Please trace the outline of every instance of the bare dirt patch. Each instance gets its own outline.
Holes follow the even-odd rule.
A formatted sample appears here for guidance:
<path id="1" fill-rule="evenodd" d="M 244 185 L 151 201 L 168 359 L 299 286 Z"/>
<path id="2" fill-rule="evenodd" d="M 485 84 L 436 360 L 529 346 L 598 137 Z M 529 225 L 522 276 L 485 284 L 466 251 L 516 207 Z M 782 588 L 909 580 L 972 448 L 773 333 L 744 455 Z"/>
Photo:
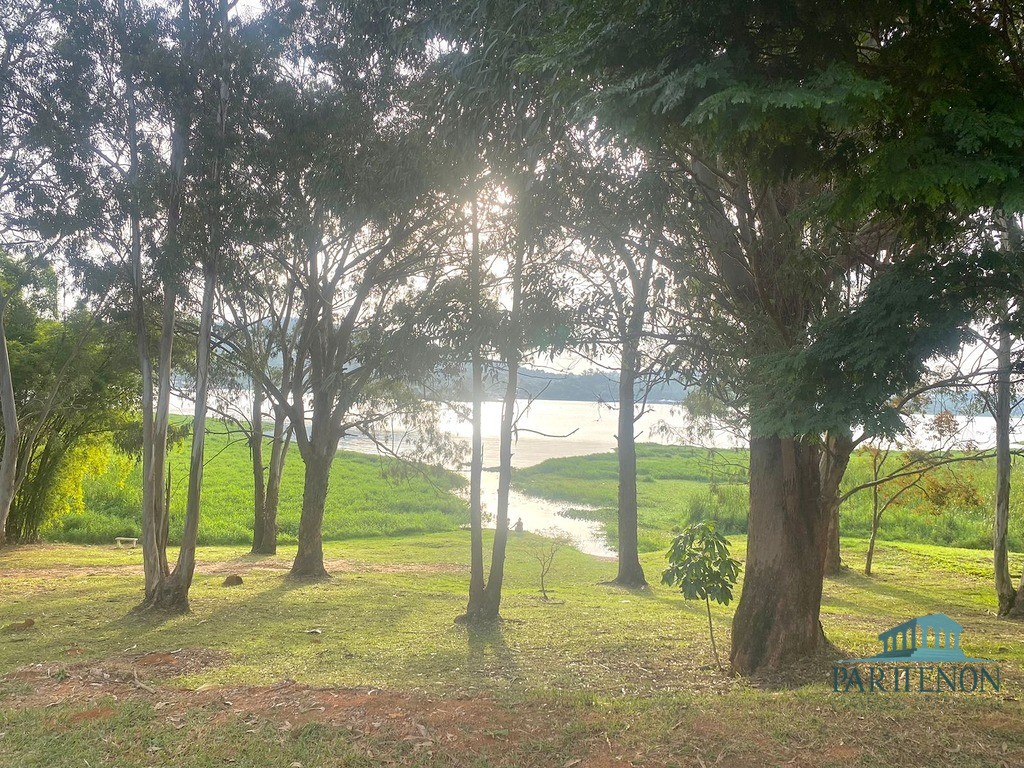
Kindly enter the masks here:
<path id="1" fill-rule="evenodd" d="M 68 719 L 68 723 L 75 724 L 96 720 L 109 718 L 115 714 L 115 710 L 110 707 L 102 706 L 88 708 L 76 713 Z"/>
<path id="2" fill-rule="evenodd" d="M 98 576 L 119 575 L 130 576 L 143 574 L 141 560 L 139 564 L 115 565 L 62 565 L 58 563 L 36 566 L 4 567 L 4 576 L 14 580 L 41 579 L 54 580 Z"/>
<path id="3" fill-rule="evenodd" d="M 221 660 L 216 654 L 201 649 L 113 657 L 102 662 L 59 669 L 36 664 L 6 676 L 23 684 L 3 698 L 3 707 L 48 709 L 53 712 L 53 725 L 68 727 L 113 716 L 117 703 L 146 702 L 153 706 L 153 720 L 177 728 L 198 714 L 212 727 L 238 720 L 251 729 L 269 723 L 278 733 L 297 732 L 311 723 L 340 729 L 355 748 L 361 749 L 371 758 L 382 750 L 407 749 L 436 759 L 442 765 L 462 765 L 482 758 L 494 765 L 516 765 L 519 752 L 529 753 L 539 744 L 567 752 L 556 764 L 587 766 L 630 765 L 614 758 L 615 744 L 594 728 L 585 734 L 577 732 L 566 745 L 561 726 L 568 713 L 559 713 L 543 702 L 520 704 L 510 710 L 487 695 L 441 697 L 368 688 L 330 688 L 305 686 L 288 680 L 269 686 L 201 686 L 193 691 L 167 685 L 170 679 L 142 681 L 141 674 L 167 673 L 171 675 Z M 62 718 L 60 712 L 66 708 L 74 710 Z"/>
<path id="4" fill-rule="evenodd" d="M 163 652 L 151 652 L 140 654 L 118 654 L 99 661 L 79 663 L 63 666 L 55 664 L 35 664 L 12 672 L 3 678 L 29 684 L 35 690 L 24 695 L 21 703 L 27 706 L 49 706 L 56 702 L 71 702 L 90 703 L 104 696 L 111 695 L 118 699 L 139 691 L 150 693 L 155 689 L 145 681 L 162 680 L 195 673 L 227 663 L 231 654 L 202 648 L 189 648 Z"/>
<path id="5" fill-rule="evenodd" d="M 171 684 L 175 676 L 223 662 L 225 656 L 200 648 L 111 657 L 101 662 L 61 668 L 32 665 L 5 677 L 13 683 L 0 703 L 3 708 L 44 709 L 51 728 L 69 728 L 114 717 L 124 702 L 150 704 L 150 722 L 180 730 L 184 740 L 197 728 L 205 731 L 241 723 L 247 732 L 258 733 L 267 728 L 280 735 L 299 734 L 308 726 L 325 727 L 375 764 L 408 764 L 410 751 L 424 758 L 424 764 L 451 766 L 486 764 L 504 768 L 525 765 L 583 768 L 617 766 L 731 766 L 753 768 L 773 764 L 826 768 L 860 764 L 951 764 L 961 748 L 970 758 L 991 757 L 991 765 L 1024 765 L 1024 752 L 1003 740 L 1001 730 L 1020 725 L 1016 712 L 943 712 L 912 703 L 923 711 L 913 721 L 914 739 L 902 748 L 895 742 L 878 743 L 873 739 L 878 723 L 845 706 L 823 714 L 824 705 L 791 703 L 793 719 L 828 717 L 834 724 L 827 733 L 810 731 L 783 735 L 751 713 L 724 717 L 720 713 L 681 709 L 676 724 L 634 734 L 614 710 L 539 697 L 506 704 L 486 694 L 440 696 L 372 688 L 313 687 L 286 680 L 268 686 L 202 686 L 192 691 Z M 886 715 L 891 728 L 905 730 L 908 720 Z M 943 734 L 972 734 L 968 740 L 944 741 Z M 923 760 L 904 760 L 913 753 Z"/>

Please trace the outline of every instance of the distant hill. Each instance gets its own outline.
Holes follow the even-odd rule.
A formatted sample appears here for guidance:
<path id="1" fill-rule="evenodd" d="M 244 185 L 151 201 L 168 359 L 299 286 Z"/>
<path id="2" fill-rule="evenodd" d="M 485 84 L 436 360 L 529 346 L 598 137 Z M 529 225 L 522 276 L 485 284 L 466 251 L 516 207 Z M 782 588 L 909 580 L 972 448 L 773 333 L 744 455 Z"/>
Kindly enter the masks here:
<path id="1" fill-rule="evenodd" d="M 519 384 L 521 396 L 544 400 L 589 401 L 616 401 L 618 396 L 618 377 L 611 372 L 568 373 L 547 371 L 531 368 L 523 368 L 520 372 Z M 445 399 L 467 401 L 471 398 L 471 376 L 467 368 L 462 376 L 438 385 L 439 390 L 444 393 Z M 657 385 L 648 397 L 651 402 L 680 402 L 688 391 L 684 386 L 675 382 Z M 501 400 L 507 380 L 504 372 L 489 375 L 485 382 L 485 400 Z"/>

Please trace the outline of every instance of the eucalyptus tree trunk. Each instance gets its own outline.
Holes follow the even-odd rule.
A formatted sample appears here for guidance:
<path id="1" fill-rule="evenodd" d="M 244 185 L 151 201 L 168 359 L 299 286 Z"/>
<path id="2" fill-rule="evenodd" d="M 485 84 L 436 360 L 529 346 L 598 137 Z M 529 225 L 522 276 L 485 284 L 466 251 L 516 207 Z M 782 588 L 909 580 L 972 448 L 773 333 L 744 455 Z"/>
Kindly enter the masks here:
<path id="1" fill-rule="evenodd" d="M 1008 526 L 1008 514 L 1010 490 L 1011 462 L 1009 441 L 1010 435 L 1009 426 L 1012 394 L 1010 390 L 1010 379 L 1013 367 L 1012 354 L 1012 338 L 1006 330 L 1002 330 L 999 341 L 998 363 L 1003 414 L 997 413 L 996 426 L 997 436 L 997 518 L 1000 506 L 1005 506 Z M 1020 260 L 1024 245 L 1024 233 L 1020 225 L 1019 215 L 1010 214 L 1003 216 L 1006 248 Z M 1006 615 L 1016 618 L 1024 618 L 1024 573 L 1023 572 L 1018 587 Z M 996 577 L 997 581 L 997 591 L 1000 591 L 1000 610 L 1003 602 L 1002 593 L 999 589 L 999 566 L 997 561 Z M 996 530 L 1000 524 L 997 519 Z M 997 404 L 997 412 L 1001 407 Z M 1007 581 L 1010 574 L 1006 573 Z"/>
<path id="2" fill-rule="evenodd" d="M 776 668 L 790 660 L 811 655 L 827 643 L 819 621 L 822 590 L 822 580 L 828 523 L 821 502 L 820 489 L 819 448 L 798 439 L 769 436 L 750 438 L 750 504 L 747 553 L 741 597 L 734 618 L 730 659 L 733 672 L 749 674 L 761 668 Z"/>
<path id="3" fill-rule="evenodd" d="M 2 456 L 0 460 L 0 546 L 6 542 L 6 527 L 16 488 L 20 432 L 6 333 L 5 314 L 10 295 L 2 295 L 0 299 L 0 408 L 3 417 L 4 441 Z"/>
<path id="4" fill-rule="evenodd" d="M 254 493 L 254 532 L 251 553 L 256 554 L 275 554 L 277 547 L 277 519 L 281 484 L 285 459 L 294 427 L 288 423 L 287 412 L 280 402 L 272 402 L 274 418 L 269 463 L 266 462 L 263 427 L 263 408 L 267 400 L 267 388 L 264 375 L 268 375 L 273 345 L 273 331 L 261 348 L 260 370 L 250 370 L 253 400 L 250 418 L 252 433 L 250 438 Z M 288 340 L 288 321 L 282 321 L 279 343 L 279 350 L 282 356 L 280 389 L 287 391 L 290 386 L 291 364 Z"/>
<path id="5" fill-rule="evenodd" d="M 153 402 L 156 388 L 154 367 L 150 352 L 149 328 L 146 320 L 144 267 L 142 263 L 140 169 L 136 75 L 133 58 L 129 53 L 127 12 L 124 0 L 119 0 L 117 7 L 120 56 L 120 75 L 124 83 L 126 115 L 126 142 L 129 155 L 127 216 L 129 228 L 129 261 L 132 280 L 132 301 L 136 341 L 142 384 L 141 402 L 142 416 L 142 485 L 141 535 L 145 586 L 145 597 L 141 607 L 147 606 L 159 583 L 168 573 L 165 544 L 166 540 L 165 516 L 161 514 L 165 499 L 163 453 L 166 449 L 166 431 L 161 452 L 157 426 L 158 414 Z M 172 178 L 183 171 L 182 142 L 172 141 Z M 172 209 L 169 213 L 168 235 L 176 221 L 173 208 L 174 197 L 172 193 Z M 173 316 L 173 295 L 165 291 L 165 307 L 170 302 Z M 166 338 L 161 336 L 160 359 L 164 358 Z"/>
<path id="6" fill-rule="evenodd" d="M 261 554 L 275 554 L 277 549 L 277 521 L 281 484 L 285 462 L 291 438 L 292 426 L 286 427 L 284 413 L 275 414 L 275 420 L 270 460 L 267 470 L 266 490 L 263 509 L 264 517 L 262 542 L 257 552 Z"/>
<path id="7" fill-rule="evenodd" d="M 637 466 L 635 432 L 636 381 L 640 359 L 640 346 L 648 310 L 647 306 L 654 261 L 652 252 L 648 253 L 640 269 L 634 264 L 632 253 L 626 252 L 622 256 L 622 262 L 628 272 L 632 287 L 632 301 L 624 299 L 620 302 L 622 312 L 627 314 L 622 341 L 618 391 L 617 451 L 618 457 L 618 507 L 617 511 L 618 539 L 618 569 L 614 583 L 629 588 L 641 588 L 648 585 L 639 559 L 638 537 Z"/>
<path id="8" fill-rule="evenodd" d="M 328 373 L 327 352 L 323 325 L 330 321 L 314 315 L 320 328 L 317 332 L 320 338 L 310 345 L 309 362 L 310 378 L 315 382 L 312 386 L 312 419 L 307 433 L 302 411 L 298 415 L 298 423 L 293 422 L 294 428 L 300 431 L 299 447 L 304 466 L 304 480 L 297 553 L 290 572 L 290 576 L 301 579 L 324 579 L 328 577 L 323 560 L 322 525 L 329 485 L 331 467 L 336 454 L 340 435 L 334 424 L 333 396 L 323 382 Z M 301 387 L 301 376 L 297 371 L 295 387 Z M 320 298 L 326 307 L 331 305 L 327 298 Z M 296 402 L 303 403 L 301 396 L 296 396 Z"/>
<path id="9" fill-rule="evenodd" d="M 322 524 L 329 486 L 330 472 L 341 435 L 334 426 L 337 409 L 334 399 L 337 391 L 328 384 L 328 380 L 343 374 L 333 369 L 331 359 L 343 359 L 339 350 L 341 345 L 334 337 L 334 291 L 337 283 L 325 285 L 321 262 L 323 233 L 321 218 L 315 211 L 309 211 L 308 225 L 303 235 L 304 261 L 310 283 L 306 288 L 304 298 L 306 309 L 299 346 L 307 350 L 297 360 L 292 384 L 295 408 L 292 422 L 295 429 L 304 466 L 304 482 L 297 551 L 290 573 L 293 578 L 318 580 L 328 578 L 323 559 Z M 305 394 L 311 392 L 311 420 L 307 431 L 305 420 Z M 344 320 L 354 322 L 358 309 L 354 306 Z"/>
<path id="10" fill-rule="evenodd" d="M 842 563 L 840 545 L 839 511 L 841 504 L 840 485 L 847 469 L 854 446 L 850 430 L 843 431 L 826 436 L 826 450 L 822 451 L 820 467 L 822 505 L 828 522 L 827 543 L 824 571 L 825 576 L 838 576 L 842 571 Z"/>
<path id="11" fill-rule="evenodd" d="M 637 461 L 636 455 L 634 410 L 637 350 L 635 341 L 628 337 L 624 341 L 619 375 L 618 396 L 617 452 L 618 470 L 618 568 L 614 583 L 628 588 L 638 588 L 648 585 L 639 559 L 638 540 Z"/>
<path id="12" fill-rule="evenodd" d="M 519 201 L 520 211 L 519 229 L 512 271 L 510 318 L 506 348 L 502 355 L 507 367 L 507 381 L 503 399 L 499 441 L 499 472 L 496 511 L 496 524 L 489 572 L 479 609 L 468 616 L 472 619 L 483 621 L 499 620 L 509 524 L 509 501 L 512 477 L 513 435 L 521 353 L 520 349 L 522 324 L 523 276 L 527 251 L 522 212 L 524 203 L 521 196 Z"/>
<path id="13" fill-rule="evenodd" d="M 254 495 L 254 520 L 251 553 L 255 554 L 263 551 L 266 528 L 266 498 L 267 494 L 263 450 L 263 411 L 264 397 L 262 379 L 254 373 L 251 378 L 252 382 L 249 443 Z"/>
<path id="14" fill-rule="evenodd" d="M 472 426 L 470 472 L 470 512 L 471 568 L 467 614 L 472 614 L 477 610 L 482 600 L 485 586 L 483 552 L 482 489 L 483 449 L 482 432 L 483 388 L 483 367 L 480 350 L 474 348 L 472 355 Z"/>
<path id="15" fill-rule="evenodd" d="M 513 433 L 518 385 L 519 359 L 514 353 L 505 358 L 508 368 L 508 379 L 503 400 L 499 442 L 499 472 L 496 513 L 496 524 L 489 572 L 479 610 L 469 616 L 474 619 L 492 621 L 499 619 L 509 525 L 509 501 L 512 477 Z M 518 310 L 518 298 L 513 298 L 513 314 Z"/>
<path id="16" fill-rule="evenodd" d="M 210 180 L 214 197 L 207 210 L 206 228 L 209 238 L 203 264 L 204 282 L 196 346 L 195 397 L 185 519 L 176 563 L 173 572 L 160 580 L 148 600 L 149 607 L 170 612 L 188 612 L 189 594 L 195 571 L 205 460 L 206 419 L 208 410 L 209 382 L 215 295 L 223 247 L 224 231 L 222 195 L 225 171 L 227 106 L 228 96 L 228 0 L 218 0 L 217 23 L 220 33 L 220 65 L 218 73 L 218 101 L 216 141 Z M 158 393 L 157 436 L 161 461 L 166 462 L 166 435 L 169 424 L 169 407 L 172 341 L 174 333 L 174 301 L 165 292 L 161 348 L 160 388 Z M 184 171 L 184 134 L 187 124 L 187 106 L 183 106 L 181 119 L 175 121 L 172 143 L 172 211 L 169 215 L 168 238 L 172 249 L 181 248 L 178 233 Z M 169 504 L 165 503 L 162 510 L 163 537 L 162 548 L 166 557 Z M 190 20 L 188 0 L 183 0 L 181 14 L 183 31 Z M 183 43 L 183 58 L 190 54 L 190 38 L 186 37 Z M 174 146 L 181 146 L 175 155 Z"/>
<path id="17" fill-rule="evenodd" d="M 319 441 L 312 442 L 303 458 L 305 467 L 303 496 L 298 537 L 298 550 L 289 576 L 302 579 L 327 579 L 328 575 L 324 565 L 322 534 L 322 524 L 329 485 L 330 471 L 336 451 L 337 439 L 333 446 Z"/>
<path id="18" fill-rule="evenodd" d="M 1014 610 L 1017 597 L 1009 570 L 1008 557 L 1008 531 L 1011 482 L 1010 424 L 1011 408 L 1011 393 L 1010 388 L 1012 339 L 1005 329 L 1000 329 L 997 356 L 995 418 L 996 456 L 995 520 L 994 525 L 994 573 L 999 615 L 1007 615 Z"/>
<path id="19" fill-rule="evenodd" d="M 204 271 L 204 288 L 199 330 L 197 340 L 196 387 L 185 521 L 176 565 L 172 573 L 160 580 L 150 600 L 150 607 L 170 612 L 187 612 L 189 608 L 188 594 L 193 579 L 201 506 L 209 383 L 210 357 L 213 317 L 213 310 L 217 273 L 215 263 L 210 263 Z"/>
<path id="20" fill-rule="evenodd" d="M 470 472 L 470 514 L 471 566 L 468 602 L 466 616 L 474 616 L 481 610 L 485 589 L 483 551 L 482 498 L 482 473 L 483 461 L 482 416 L 484 392 L 483 381 L 483 362 L 480 338 L 474 338 L 472 342 L 471 363 L 472 385 L 472 426 Z M 480 329 L 481 279 L 480 248 L 480 233 L 477 197 L 474 193 L 471 216 L 470 288 L 472 305 L 471 320 L 473 329 Z"/>
<path id="21" fill-rule="evenodd" d="M 170 491 L 168 457 L 168 437 L 170 422 L 170 405 L 174 339 L 176 322 L 176 302 L 175 289 L 168 278 L 164 283 L 164 296 L 161 317 L 161 327 L 158 351 L 156 404 L 153 443 L 154 479 L 158 484 L 154 491 L 153 515 L 162 570 L 167 573 L 167 560 L 166 551 L 169 535 L 169 500 Z"/>

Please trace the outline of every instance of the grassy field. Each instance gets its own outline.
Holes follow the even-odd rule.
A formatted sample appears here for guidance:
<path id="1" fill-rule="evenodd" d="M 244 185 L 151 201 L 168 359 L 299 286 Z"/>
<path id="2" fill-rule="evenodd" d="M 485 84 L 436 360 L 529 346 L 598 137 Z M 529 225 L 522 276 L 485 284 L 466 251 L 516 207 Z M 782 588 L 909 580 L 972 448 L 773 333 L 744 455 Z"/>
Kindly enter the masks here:
<path id="1" fill-rule="evenodd" d="M 731 533 L 746 533 L 748 456 L 746 451 L 710 451 L 700 448 L 646 444 L 638 446 L 638 491 L 641 550 L 650 551 L 663 550 L 677 527 L 709 516 L 718 520 L 721 529 Z M 884 513 L 879 536 L 883 539 L 975 548 L 992 547 L 992 499 L 995 470 L 993 461 L 957 464 L 953 469 L 938 469 L 926 493 L 908 493 Z M 572 514 L 606 523 L 609 541 L 616 542 L 617 465 L 614 452 L 577 457 L 553 459 L 515 472 L 516 488 L 525 493 L 588 507 Z M 849 499 L 840 510 L 842 535 L 866 538 L 870 535 L 871 493 L 863 491 Z M 1024 549 L 1024 470 L 1018 464 L 1014 472 L 1011 502 L 1010 547 L 1016 550 Z M 844 490 L 871 479 L 871 458 L 862 452 L 854 454 L 844 481 Z"/>
<path id="2" fill-rule="evenodd" d="M 248 556 L 243 547 L 203 547 L 193 595 L 193 614 L 167 619 L 129 613 L 142 591 L 139 551 L 55 544 L 4 549 L 0 563 L 0 765 L 25 767 L 264 766 L 315 768 L 387 765 L 456 766 L 864 766 L 918 765 L 1013 766 L 1024 764 L 1024 706 L 1020 703 L 1024 664 L 1019 624 L 994 618 L 987 553 L 911 544 L 882 544 L 874 578 L 852 574 L 826 583 L 822 623 L 844 658 L 877 651 L 877 633 L 911 616 L 942 610 L 965 625 L 963 644 L 968 654 L 1002 661 L 1002 692 L 970 695 L 838 694 L 831 691 L 829 660 L 812 662 L 779 680 L 738 680 L 716 671 L 706 638 L 704 608 L 660 586 L 637 594 L 598 584 L 614 576 L 614 563 L 564 549 L 555 561 L 552 602 L 541 601 L 530 536 L 512 537 L 502 626 L 474 631 L 452 622 L 465 606 L 469 534 L 454 533 L 330 542 L 325 549 L 333 579 L 323 584 L 297 584 L 284 578 L 293 551 L 272 558 Z M 720 644 L 727 648 L 732 607 L 713 609 Z M 650 578 L 663 567 L 660 554 L 642 558 Z M 229 572 L 244 576 L 242 587 L 220 586 Z M 865 542 L 848 538 L 845 549 L 862 557 Z M 733 551 L 743 558 L 744 539 L 734 536 Z"/>
<path id="3" fill-rule="evenodd" d="M 401 466 L 393 460 L 349 452 L 339 452 L 333 465 L 323 531 L 327 540 L 450 531 L 468 520 L 467 503 L 451 492 L 465 484 L 460 475 L 432 468 Z M 250 453 L 246 441 L 228 433 L 222 424 L 214 423 L 207 438 L 202 517 L 199 535 L 200 544 L 251 544 L 253 517 L 253 495 Z M 84 511 L 56 518 L 42 531 L 46 540 L 80 543 L 109 543 L 117 536 L 139 536 L 140 466 L 135 460 L 114 454 L 107 472 L 84 482 Z M 280 542 L 296 542 L 302 497 L 303 465 L 297 449 L 291 446 L 282 481 L 278 522 Z M 188 444 L 178 446 L 171 452 L 171 537 L 181 530 L 187 492 Z"/>

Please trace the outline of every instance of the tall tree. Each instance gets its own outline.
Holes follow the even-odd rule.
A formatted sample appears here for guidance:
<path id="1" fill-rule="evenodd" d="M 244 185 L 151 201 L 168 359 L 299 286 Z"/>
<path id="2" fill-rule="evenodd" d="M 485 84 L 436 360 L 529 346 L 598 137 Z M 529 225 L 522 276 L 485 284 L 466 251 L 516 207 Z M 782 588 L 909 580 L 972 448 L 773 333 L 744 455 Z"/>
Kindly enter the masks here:
<path id="1" fill-rule="evenodd" d="M 507 201 L 497 207 L 502 226 L 487 247 L 501 249 L 503 306 L 494 337 L 488 343 L 506 377 L 499 436 L 499 474 L 496 526 L 488 575 L 484 581 L 482 535 L 471 533 L 472 570 L 470 596 L 465 617 L 472 621 L 493 621 L 499 614 L 504 574 L 518 393 L 518 372 L 524 360 L 537 350 L 557 346 L 557 293 L 552 294 L 551 270 L 543 267 L 557 257 L 566 238 L 555 210 L 565 210 L 560 188 L 563 169 L 556 158 L 566 136 L 566 125 L 553 101 L 547 98 L 542 81 L 517 69 L 517 60 L 533 46 L 535 18 L 546 12 L 549 3 L 539 0 L 526 6 L 461 2 L 452 4 L 438 17 L 452 48 L 437 59 L 437 79 L 442 85 L 441 138 L 456 147 L 455 154 L 469 170 L 465 174 L 473 189 L 482 167 L 492 188 L 500 191 Z"/>
<path id="2" fill-rule="evenodd" d="M 76 156 L 81 166 L 74 195 L 85 215 L 80 225 L 91 246 L 73 261 L 87 290 L 99 293 L 127 278 L 141 381 L 143 449 L 142 539 L 144 552 L 145 604 L 152 599 L 162 578 L 168 573 L 166 551 L 165 473 L 171 367 L 177 290 L 173 277 L 180 272 L 177 226 L 184 169 L 184 125 L 178 130 L 169 129 L 169 113 L 180 119 L 181 103 L 170 98 L 157 73 L 181 72 L 164 41 L 178 42 L 191 33 L 187 3 L 180 11 L 184 20 L 163 39 L 160 28 L 168 21 L 161 10 L 145 9 L 130 0 L 83 0 L 58 6 L 56 47 L 68 59 L 54 90 L 76 107 L 63 117 L 74 129 Z M 156 361 L 152 353 L 150 311 L 154 299 L 161 304 Z M 173 74 L 166 82 L 181 83 Z M 152 251 L 160 254 L 150 261 L 147 257 Z M 166 214 L 166 229 L 159 219 Z"/>
<path id="3" fill-rule="evenodd" d="M 76 93 L 84 106 L 69 118 L 76 123 L 77 153 L 83 170 L 75 196 L 89 204 L 82 230 L 93 246 L 77 261 L 89 290 L 126 282 L 142 384 L 142 534 L 145 587 L 144 608 L 187 610 L 198 527 L 204 430 L 206 376 L 215 279 L 223 243 L 223 179 L 230 58 L 229 8 L 212 0 L 183 0 L 172 9 L 144 7 L 133 0 L 83 0 L 60 8 L 60 48 L 71 61 L 60 84 L 62 92 Z M 168 524 L 167 439 L 171 427 L 170 400 L 180 313 L 192 297 L 192 266 L 198 260 L 204 267 L 196 352 L 197 400 L 189 501 L 182 547 L 173 572 L 167 559 Z"/>
<path id="4" fill-rule="evenodd" d="M 636 439 L 636 423 L 644 413 L 648 391 L 666 376 L 672 288 L 670 271 L 664 266 L 676 244 L 669 240 L 672 196 L 667 184 L 652 171 L 646 156 L 611 146 L 594 146 L 583 142 L 583 156 L 574 170 L 573 210 L 567 218 L 584 251 L 574 271 L 583 287 L 587 316 L 576 347 L 599 366 L 608 355 L 619 358 L 615 369 L 618 379 L 617 418 L 618 504 L 617 510 L 618 562 L 615 584 L 630 588 L 644 587 L 647 583 L 639 559 Z"/>
<path id="5" fill-rule="evenodd" d="M 917 268 L 925 240 L 951 242 L 965 215 L 1019 193 L 1018 174 L 1011 170 L 1020 145 L 1010 121 L 1022 102 L 1011 65 L 1001 58 L 997 28 L 960 5 L 907 13 L 901 4 L 849 4 L 838 10 L 815 4 L 736 3 L 632 6 L 613 0 L 596 0 L 560 17 L 546 55 L 532 62 L 561 74 L 562 88 L 590 86 L 578 102 L 588 111 L 597 107 L 603 123 L 663 149 L 698 222 L 700 259 L 685 261 L 687 299 L 710 297 L 700 312 L 717 347 L 715 360 L 699 360 L 722 386 L 748 403 L 751 425 L 751 504 L 746 575 L 733 626 L 733 670 L 746 673 L 815 652 L 825 645 L 819 615 L 828 530 L 821 463 L 824 435 L 871 422 L 883 431 L 895 427 L 878 386 L 893 387 L 884 398 L 912 385 L 925 356 L 961 339 L 948 318 L 929 313 L 936 326 L 923 328 L 910 346 L 896 348 L 899 332 L 886 339 L 891 355 L 865 356 L 855 366 L 832 356 L 832 371 L 800 369 L 814 380 L 795 382 L 789 374 L 823 329 L 864 327 L 859 307 L 844 307 L 840 287 L 851 274 L 882 275 L 876 263 L 913 258 Z M 940 75 L 920 77 L 922 49 Z M 960 119 L 946 120 L 941 104 L 954 104 Z M 970 298 L 962 291 L 963 306 L 952 314 L 962 322 Z M 889 284 L 874 295 L 892 297 L 897 289 Z M 795 397 L 794 385 L 819 398 Z M 844 342 L 844 355 L 858 352 Z"/>
<path id="6" fill-rule="evenodd" d="M 172 571 L 159 580 L 147 604 L 155 608 L 176 611 L 188 611 L 188 596 L 194 574 L 201 505 L 211 360 L 211 350 L 215 295 L 222 260 L 227 226 L 224 203 L 227 131 L 231 73 L 230 34 L 231 25 L 227 0 L 210 0 L 199 5 L 199 46 L 193 45 L 189 31 L 181 48 L 183 67 L 197 48 L 205 69 L 200 78 L 200 88 L 206 88 L 214 94 L 205 101 L 210 107 L 208 151 L 194 154 L 202 170 L 197 173 L 202 191 L 195 194 L 205 213 L 200 220 L 197 251 L 202 270 L 203 280 L 196 342 L 194 407 L 185 520 L 176 563 Z M 175 152 L 175 147 L 184 141 L 177 133 L 188 130 L 187 107 L 183 106 L 174 124 L 172 136 L 171 172 L 176 184 L 184 183 L 175 162 L 185 162 Z M 171 196 L 168 236 L 176 238 L 179 224 L 182 190 L 174 189 Z M 182 0 L 179 22 L 182 26 L 192 23 L 188 11 L 190 0 Z M 202 120 L 197 117 L 198 130 L 203 130 Z M 172 221 L 176 227 L 173 234 L 170 227 Z"/>
<path id="7" fill-rule="evenodd" d="M 270 378 L 283 393 L 291 390 L 295 325 L 291 304 L 281 298 L 293 295 L 290 286 L 280 284 L 281 272 L 276 259 L 265 257 L 266 251 L 276 245 L 272 241 L 255 248 L 251 258 L 235 256 L 233 274 L 227 275 L 222 290 L 220 315 L 222 320 L 217 329 L 218 340 L 227 349 L 219 358 L 220 375 L 217 386 L 217 411 L 241 430 L 249 443 L 253 480 L 253 554 L 275 554 L 277 545 L 279 499 L 285 461 L 293 436 L 293 428 L 284 409 L 276 406 L 267 396 L 264 381 Z M 273 423 L 269 455 L 265 451 L 267 418 Z"/>
<path id="8" fill-rule="evenodd" d="M 290 421 L 305 472 L 298 550 L 291 572 L 295 577 L 324 578 L 322 523 L 331 470 L 339 440 L 349 431 L 365 429 L 388 416 L 371 403 L 398 382 L 411 381 L 431 367 L 435 349 L 417 329 L 417 320 L 440 276 L 436 259 L 448 220 L 443 216 L 447 203 L 436 192 L 443 157 L 428 153 L 425 142 L 429 128 L 414 108 L 413 93 L 423 70 L 415 9 L 382 2 L 333 8 L 286 6 L 271 12 L 283 39 L 276 65 L 278 82 L 265 115 L 264 161 L 268 166 L 262 192 L 276 200 L 275 223 L 288 248 L 277 252 L 296 322 L 293 373 L 288 389 L 264 374 L 264 390 Z"/>

